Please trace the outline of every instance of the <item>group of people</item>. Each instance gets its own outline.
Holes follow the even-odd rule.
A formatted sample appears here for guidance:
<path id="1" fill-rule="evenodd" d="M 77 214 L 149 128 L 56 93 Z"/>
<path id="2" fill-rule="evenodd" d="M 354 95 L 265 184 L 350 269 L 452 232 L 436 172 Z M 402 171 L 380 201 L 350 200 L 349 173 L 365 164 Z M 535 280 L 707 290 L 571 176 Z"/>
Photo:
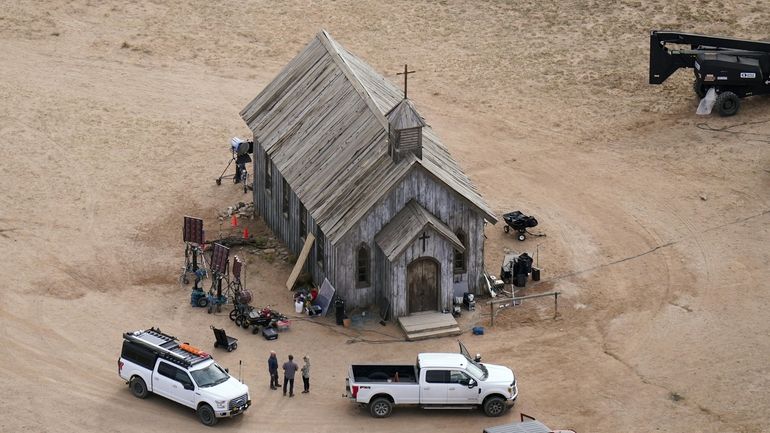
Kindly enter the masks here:
<path id="1" fill-rule="evenodd" d="M 284 376 L 283 385 L 283 395 L 287 396 L 287 389 L 288 387 L 289 397 L 294 397 L 294 386 L 295 374 L 300 368 L 294 361 L 293 355 L 289 353 L 288 360 L 282 366 Z M 282 387 L 279 383 L 278 364 L 278 360 L 275 351 L 271 351 L 268 360 L 268 368 L 270 376 L 270 389 L 275 390 Z M 303 358 L 304 364 L 301 368 L 301 374 L 303 381 L 303 389 L 302 393 L 309 393 L 310 389 L 310 358 L 306 354 Z"/>

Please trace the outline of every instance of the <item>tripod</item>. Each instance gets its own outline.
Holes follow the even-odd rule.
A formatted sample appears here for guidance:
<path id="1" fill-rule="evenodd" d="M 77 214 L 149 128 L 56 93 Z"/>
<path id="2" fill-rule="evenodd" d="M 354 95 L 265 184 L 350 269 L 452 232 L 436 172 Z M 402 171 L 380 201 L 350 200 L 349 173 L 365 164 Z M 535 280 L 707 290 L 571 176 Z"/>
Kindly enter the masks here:
<path id="1" fill-rule="evenodd" d="M 208 267 L 205 256 L 200 245 L 186 241 L 185 254 L 185 263 L 182 269 L 179 279 L 180 286 L 184 287 L 190 283 L 188 276 L 188 274 L 192 274 L 195 276 L 193 289 L 201 289 L 199 286 L 200 281 L 207 276 L 206 268 Z M 204 266 L 198 266 L 198 259 L 199 257 Z"/>

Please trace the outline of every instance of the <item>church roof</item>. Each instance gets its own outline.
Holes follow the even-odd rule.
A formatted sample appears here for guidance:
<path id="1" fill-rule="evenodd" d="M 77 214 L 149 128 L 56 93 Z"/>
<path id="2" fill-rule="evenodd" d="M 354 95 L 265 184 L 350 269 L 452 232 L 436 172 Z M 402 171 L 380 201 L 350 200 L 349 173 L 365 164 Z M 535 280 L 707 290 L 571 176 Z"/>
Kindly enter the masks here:
<path id="1" fill-rule="evenodd" d="M 375 203 L 385 195 L 414 167 L 421 166 L 481 212 L 486 220 L 495 223 L 497 219 L 471 182 L 429 126 L 422 128 L 423 138 L 422 159 L 409 155 L 395 164 L 388 154 L 388 120 L 384 114 L 404 100 L 402 92 L 364 62 L 333 40 L 326 31 L 321 31 L 240 113 L 259 143 L 329 240 L 334 244 L 362 218 Z"/>
<path id="2" fill-rule="evenodd" d="M 454 248 L 463 252 L 465 248 L 459 239 L 450 228 L 413 199 L 411 199 L 375 237 L 375 241 L 389 261 L 394 261 L 408 246 L 412 244 L 425 229 L 428 225 L 439 234 L 453 244 Z"/>

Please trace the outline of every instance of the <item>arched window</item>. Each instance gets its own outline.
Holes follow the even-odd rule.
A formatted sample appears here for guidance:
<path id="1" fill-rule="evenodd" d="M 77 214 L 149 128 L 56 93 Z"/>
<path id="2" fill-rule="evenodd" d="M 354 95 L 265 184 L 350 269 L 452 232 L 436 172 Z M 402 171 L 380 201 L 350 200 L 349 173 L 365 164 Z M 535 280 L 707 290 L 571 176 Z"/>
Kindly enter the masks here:
<path id="1" fill-rule="evenodd" d="M 466 255 L 465 251 L 454 250 L 454 254 L 453 267 L 455 274 L 465 273 L 467 271 L 466 260 Z M 455 234 L 463 246 L 467 248 L 467 241 L 465 233 L 460 229 Z"/>
<path id="2" fill-rule="evenodd" d="M 371 279 L 370 265 L 371 261 L 370 249 L 366 244 L 362 243 L 358 249 L 356 255 L 357 259 L 356 276 L 356 281 L 357 287 L 369 287 Z"/>

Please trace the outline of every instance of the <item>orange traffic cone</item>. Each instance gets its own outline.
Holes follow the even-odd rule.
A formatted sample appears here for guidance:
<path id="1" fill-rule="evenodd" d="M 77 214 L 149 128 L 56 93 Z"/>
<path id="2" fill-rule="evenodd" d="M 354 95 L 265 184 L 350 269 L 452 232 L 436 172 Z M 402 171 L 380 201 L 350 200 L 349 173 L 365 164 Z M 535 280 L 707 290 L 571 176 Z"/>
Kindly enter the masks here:
<path id="1" fill-rule="evenodd" d="M 248 228 L 244 228 L 243 233 L 243 238 L 248 240 L 249 236 Z"/>
<path id="2" fill-rule="evenodd" d="M 238 223 L 237 219 L 237 215 L 235 214 L 233 214 L 231 220 L 231 226 L 233 227 L 237 227 Z"/>

